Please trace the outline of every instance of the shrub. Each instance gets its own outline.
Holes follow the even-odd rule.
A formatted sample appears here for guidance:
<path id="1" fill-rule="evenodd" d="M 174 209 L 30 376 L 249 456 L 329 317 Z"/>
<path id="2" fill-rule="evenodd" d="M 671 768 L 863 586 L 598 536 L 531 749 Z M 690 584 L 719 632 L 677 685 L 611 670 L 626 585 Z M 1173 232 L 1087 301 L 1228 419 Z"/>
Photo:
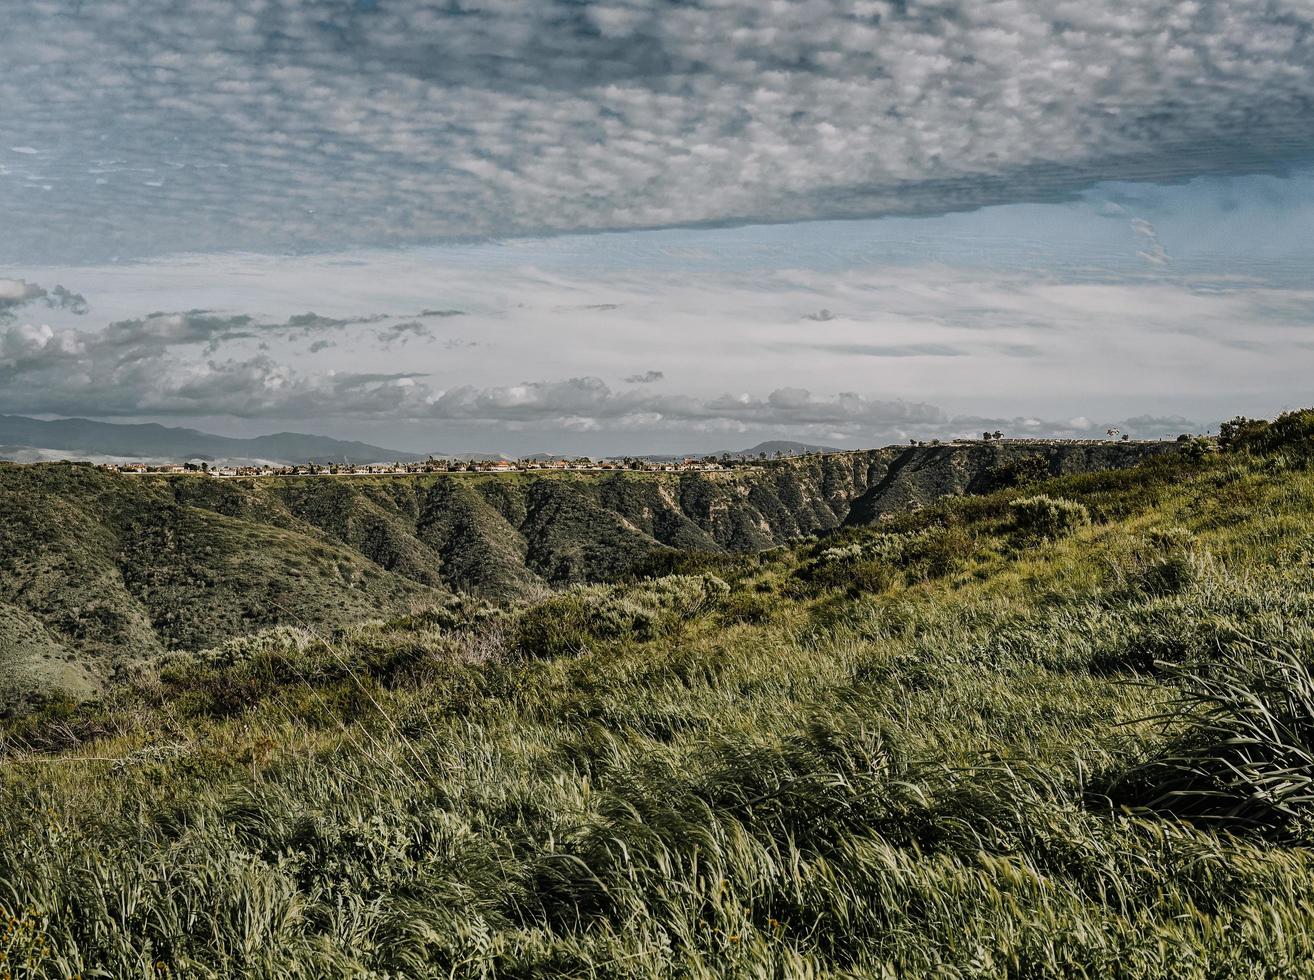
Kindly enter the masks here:
<path id="1" fill-rule="evenodd" d="M 1152 530 L 1135 543 L 1122 570 L 1127 586 L 1132 592 L 1147 596 L 1177 595 L 1189 588 L 1199 576 L 1198 560 L 1192 549 L 1193 537 L 1187 529 L 1179 526 Z"/>
<path id="2" fill-rule="evenodd" d="M 304 629 L 282 625 L 251 634 L 232 638 L 215 647 L 199 651 L 193 655 L 194 663 L 205 668 L 225 668 L 248 662 L 254 658 L 274 654 L 303 654 L 317 639 L 314 634 Z"/>
<path id="3" fill-rule="evenodd" d="M 1202 672 L 1179 672 L 1180 693 L 1166 720 L 1173 729 L 1181 729 L 1163 753 L 1133 768 L 1114 785 L 1112 796 L 1153 811 L 1165 811 L 1186 819 L 1212 822 L 1239 828 L 1257 828 L 1283 836 L 1295 835 L 1314 841 L 1314 677 L 1300 657 L 1282 654 Z"/>
<path id="4" fill-rule="evenodd" d="M 881 533 L 845 545 L 820 549 L 810 563 L 803 566 L 799 573 L 802 578 L 817 587 L 843 589 L 854 595 L 866 592 L 880 592 L 890 587 L 897 579 L 911 549 L 926 536 L 926 532 Z"/>
<path id="5" fill-rule="evenodd" d="M 1218 441 L 1205 437 L 1186 438 L 1177 440 L 1182 444 L 1180 452 L 1184 458 L 1193 461 L 1200 461 L 1219 451 Z"/>
<path id="6" fill-rule="evenodd" d="M 1089 511 L 1082 504 L 1063 498 L 1051 498 L 1045 494 L 1014 500 L 1011 504 L 1015 528 L 1026 535 L 1043 538 L 1060 538 L 1071 534 L 1090 523 Z"/>
<path id="7" fill-rule="evenodd" d="M 526 610 L 518 622 L 517 636 L 522 652 L 529 656 L 550 657 L 580 653 L 595 640 L 650 640 L 673 631 L 682 621 L 719 604 L 730 591 L 728 584 L 712 574 L 671 576 L 650 580 L 638 587 L 580 587 L 555 596 Z"/>
<path id="8" fill-rule="evenodd" d="M 1252 419 L 1239 416 L 1231 421 L 1222 423 L 1218 442 L 1220 449 L 1256 455 L 1284 450 L 1306 457 L 1314 453 L 1314 409 L 1303 409 L 1282 414 L 1272 421 Z"/>
<path id="9" fill-rule="evenodd" d="M 727 621 L 736 623 L 761 624 L 767 622 L 779 600 L 769 592 L 740 589 L 731 594 L 722 605 L 721 614 Z"/>

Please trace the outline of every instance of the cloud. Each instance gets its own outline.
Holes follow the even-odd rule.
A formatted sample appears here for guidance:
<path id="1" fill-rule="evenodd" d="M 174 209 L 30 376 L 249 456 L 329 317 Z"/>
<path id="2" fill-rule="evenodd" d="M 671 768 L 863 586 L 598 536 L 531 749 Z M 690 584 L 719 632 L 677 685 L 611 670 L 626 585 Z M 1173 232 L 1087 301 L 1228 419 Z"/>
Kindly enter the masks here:
<path id="1" fill-rule="evenodd" d="M 30 283 L 23 280 L 5 279 L 0 278 L 0 323 L 11 322 L 14 317 L 14 311 L 39 301 L 48 308 L 65 310 L 78 315 L 86 314 L 89 309 L 86 299 L 82 296 L 67 289 L 61 285 L 57 285 L 48 290 L 34 283 Z"/>
<path id="2" fill-rule="evenodd" d="M 631 388 L 617 390 L 591 374 L 501 385 L 437 386 L 425 373 L 412 371 L 305 371 L 265 353 L 244 357 L 180 360 L 169 353 L 177 347 L 194 347 L 252 328 L 247 318 L 159 313 L 131 321 L 118 321 L 102 334 L 29 325 L 5 327 L 0 334 L 0 411 L 27 414 L 151 417 L 206 417 L 431 424 L 444 423 L 498 433 L 541 432 L 609 433 L 632 440 L 645 433 L 696 434 L 760 433 L 873 445 L 916 439 L 955 438 L 997 428 L 1014 435 L 1085 436 L 1109 424 L 1083 417 L 1057 422 L 1037 418 L 955 415 L 931 403 L 850 391 L 820 394 L 802 386 L 780 386 L 764 392 L 732 391 L 711 395 L 660 391 L 649 387 L 662 373 L 650 371 L 628 377 Z M 1154 437 L 1202 428 L 1185 418 L 1143 416 L 1112 423 L 1136 437 Z"/>
<path id="3" fill-rule="evenodd" d="M 52 0 L 24 8 L 24 27 L 0 36 L 0 94 L 8 146 L 0 192 L 0 262 L 67 262 L 181 251 L 319 248 L 351 241 L 389 245 L 451 237 L 505 236 L 726 222 L 761 222 L 945 211 L 1004 201 L 1061 198 L 1099 179 L 1156 179 L 1277 169 L 1314 148 L 1314 77 L 1307 54 L 1314 16 L 1304 1 L 1092 0 L 1029 4 L 1008 0 L 827 0 L 765 4 L 748 0 L 471 2 L 456 4 L 198 0 L 185 5 L 151 4 L 148 15 L 123 3 Z"/>
<path id="4" fill-rule="evenodd" d="M 1137 256 L 1149 264 L 1156 267 L 1163 267 L 1171 264 L 1171 259 L 1165 247 L 1161 241 L 1154 225 L 1148 220 L 1137 217 L 1132 220 L 1132 227 L 1135 233 L 1146 241 L 1146 248 L 1137 251 Z"/>
<path id="5" fill-rule="evenodd" d="M 42 288 L 34 284 L 21 280 L 0 279 L 0 313 L 4 313 L 25 305 L 42 297 L 46 294 Z"/>
<path id="6" fill-rule="evenodd" d="M 812 349 L 839 354 L 858 356 L 885 358 L 922 357 L 954 357 L 966 355 L 968 351 L 961 347 L 937 343 L 879 344 L 842 343 L 840 344 L 808 345 Z"/>
<path id="7" fill-rule="evenodd" d="M 86 351 L 82 343 L 74 332 L 57 332 L 47 325 L 20 324 L 3 328 L 0 332 L 0 379 L 28 372 L 42 371 L 75 363 Z"/>
<path id="8" fill-rule="evenodd" d="M 112 322 L 102 333 L 84 332 L 79 335 L 84 346 L 95 354 L 111 354 L 120 362 L 158 357 L 173 347 L 203 346 L 208 353 L 214 354 L 224 345 L 238 340 L 262 339 L 261 348 L 268 349 L 267 339 L 279 337 L 299 340 L 329 332 L 339 332 L 352 325 L 370 324 L 391 319 L 386 313 L 340 318 L 323 316 L 313 312 L 293 315 L 282 321 L 263 320 L 248 314 L 230 314 L 201 309 L 179 312 L 157 312 L 141 317 Z M 378 330 L 376 336 L 388 343 L 406 335 L 423 335 L 428 331 L 419 323 L 406 321 Z M 335 345 L 321 337 L 309 346 L 310 353 L 320 351 Z"/>
<path id="9" fill-rule="evenodd" d="M 412 339 L 419 338 L 432 342 L 434 338 L 429 328 L 414 319 L 391 324 L 375 331 L 375 335 L 381 345 L 386 349 L 396 344 L 405 344 Z"/>
<path id="10" fill-rule="evenodd" d="M 837 315 L 830 310 L 823 308 L 820 311 L 803 315 L 802 319 L 817 322 L 827 322 L 836 319 Z"/>
<path id="11" fill-rule="evenodd" d="M 657 429 L 674 428 L 701 431 L 739 431 L 751 427 L 852 429 L 882 431 L 920 424 L 940 424 L 948 418 L 935 406 L 892 399 L 877 399 L 850 392 L 821 397 L 801 388 L 779 388 L 764 396 L 728 393 L 710 398 L 631 391 L 617 392 L 597 377 L 577 377 L 562 380 L 524 382 L 517 385 L 480 388 L 466 386 L 430 393 L 424 400 L 424 416 L 436 419 L 562 426 L 580 431 L 604 427 Z"/>

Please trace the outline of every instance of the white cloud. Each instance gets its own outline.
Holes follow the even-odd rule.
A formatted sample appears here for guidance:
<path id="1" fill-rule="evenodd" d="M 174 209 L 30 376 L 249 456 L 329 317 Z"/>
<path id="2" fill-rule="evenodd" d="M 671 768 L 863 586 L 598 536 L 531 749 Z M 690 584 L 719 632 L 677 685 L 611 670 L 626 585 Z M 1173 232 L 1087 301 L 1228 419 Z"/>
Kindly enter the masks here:
<path id="1" fill-rule="evenodd" d="M 1314 82 L 1307 53 L 1314 17 L 1300 0 L 1063 0 L 1039 5 L 1000 0 L 888 3 L 853 0 L 765 3 L 754 0 L 490 3 L 312 4 L 281 0 L 196 0 L 182 6 L 158 0 L 132 5 L 54 0 L 24 8 L 24 28 L 0 36 L 0 99 L 13 151 L 0 178 L 0 212 L 6 216 L 0 261 L 83 259 L 184 250 L 281 248 L 666 225 L 939 211 L 1004 200 L 1053 198 L 1102 177 L 1155 179 L 1271 168 L 1312 149 Z"/>

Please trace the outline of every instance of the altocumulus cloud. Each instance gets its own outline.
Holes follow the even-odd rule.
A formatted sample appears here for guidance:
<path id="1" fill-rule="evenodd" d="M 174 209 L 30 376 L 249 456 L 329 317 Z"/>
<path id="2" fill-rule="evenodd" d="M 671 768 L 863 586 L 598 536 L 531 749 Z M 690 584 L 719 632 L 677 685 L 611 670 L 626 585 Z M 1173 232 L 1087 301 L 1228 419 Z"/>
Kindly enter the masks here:
<path id="1" fill-rule="evenodd" d="M 1314 15 L 1305 0 L 1066 0 L 1022 5 L 1014 0 L 810 0 L 791 4 L 746 0 L 537 0 L 533 3 L 322 0 L 49 1 L 22 6 L 0 39 L 0 97 L 9 152 L 0 163 L 1 261 L 56 262 L 183 250 L 321 247 L 351 241 L 391 244 L 435 238 L 938 211 L 999 201 L 1058 197 L 1098 178 L 1162 177 L 1271 168 L 1311 151 L 1314 80 L 1309 54 Z M 1147 261 L 1163 258 L 1150 240 Z"/>

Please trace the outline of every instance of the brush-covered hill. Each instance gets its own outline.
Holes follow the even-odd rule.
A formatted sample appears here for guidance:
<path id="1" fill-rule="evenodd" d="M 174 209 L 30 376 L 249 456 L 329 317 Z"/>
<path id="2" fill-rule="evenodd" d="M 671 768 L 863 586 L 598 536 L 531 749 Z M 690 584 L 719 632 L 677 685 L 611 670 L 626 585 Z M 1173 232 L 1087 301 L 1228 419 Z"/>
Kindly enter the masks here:
<path id="1" fill-rule="evenodd" d="M 616 580 L 676 564 L 684 553 L 758 552 L 893 510 L 926 505 L 948 494 L 979 492 L 1031 475 L 1122 466 L 1176 447 L 1159 443 L 1099 446 L 1022 443 L 895 449 L 812 457 L 731 473 L 576 475 L 480 475 L 222 480 L 207 477 L 120 475 L 82 464 L 0 465 L 0 667 L 4 675 L 0 711 L 11 710 L 50 689 L 89 695 L 144 659 L 171 650 L 198 650 L 270 625 L 337 627 L 368 616 L 401 614 L 439 601 L 451 591 L 507 600 L 575 584 Z"/>
<path id="2" fill-rule="evenodd" d="M 322 632 L 282 628 L 192 654 L 174 653 L 97 704 L 58 704 L 0 725 L 0 949 L 23 976 L 736 977 L 1301 977 L 1314 955 L 1314 412 L 1225 430 L 1224 452 L 1205 442 L 1132 468 L 1058 477 L 938 504 L 763 553 L 687 553 L 671 574 L 505 602 L 453 597 L 426 610 Z M 524 499 L 506 483 L 508 525 Z"/>

